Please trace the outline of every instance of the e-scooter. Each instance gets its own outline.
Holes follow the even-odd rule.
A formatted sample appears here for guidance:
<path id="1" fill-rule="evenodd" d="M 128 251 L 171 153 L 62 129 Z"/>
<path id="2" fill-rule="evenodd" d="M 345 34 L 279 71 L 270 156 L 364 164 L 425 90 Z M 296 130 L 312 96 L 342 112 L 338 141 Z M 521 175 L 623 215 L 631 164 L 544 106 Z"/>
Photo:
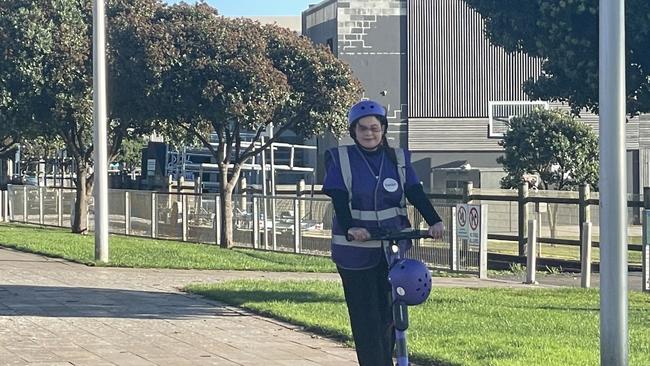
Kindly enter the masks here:
<path id="1" fill-rule="evenodd" d="M 384 243 L 383 247 L 386 252 L 389 266 L 389 281 L 392 287 L 393 319 L 395 327 L 397 366 L 409 366 L 407 345 L 408 313 L 408 306 L 422 304 L 428 297 L 431 290 L 431 275 L 425 264 L 418 260 L 404 258 L 399 242 L 405 240 L 429 238 L 428 232 L 417 230 L 401 232 L 389 232 L 380 230 L 370 230 L 371 240 L 380 240 Z"/>

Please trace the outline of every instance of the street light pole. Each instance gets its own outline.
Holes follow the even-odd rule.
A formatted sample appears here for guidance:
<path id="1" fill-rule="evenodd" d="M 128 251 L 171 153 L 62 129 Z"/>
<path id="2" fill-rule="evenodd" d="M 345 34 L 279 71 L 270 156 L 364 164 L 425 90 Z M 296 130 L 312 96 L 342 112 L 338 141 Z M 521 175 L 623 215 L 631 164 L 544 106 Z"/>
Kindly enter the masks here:
<path id="1" fill-rule="evenodd" d="M 628 364 L 627 287 L 627 219 L 625 143 L 625 117 L 626 113 L 625 98 L 625 23 L 624 0 L 600 0 L 599 7 L 599 76 L 600 184 L 600 213 L 601 271 L 600 294 L 601 309 L 600 320 L 600 344 L 601 366 L 624 366 Z"/>
<path id="2" fill-rule="evenodd" d="M 106 104 L 106 71 L 105 42 L 105 16 L 103 0 L 93 0 L 93 110 L 94 132 L 94 167 L 95 247 L 95 259 L 104 262 L 108 262 L 108 166 Z"/>

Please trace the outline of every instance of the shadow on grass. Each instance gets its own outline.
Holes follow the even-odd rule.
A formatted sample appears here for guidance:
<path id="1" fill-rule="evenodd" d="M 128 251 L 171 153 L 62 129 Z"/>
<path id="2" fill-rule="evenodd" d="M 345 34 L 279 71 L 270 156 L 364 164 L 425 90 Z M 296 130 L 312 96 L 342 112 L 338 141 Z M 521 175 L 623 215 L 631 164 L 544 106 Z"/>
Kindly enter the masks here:
<path id="1" fill-rule="evenodd" d="M 304 255 L 300 255 L 288 252 L 277 252 L 257 251 L 249 249 L 235 249 L 236 252 L 255 259 L 280 265 L 291 266 L 296 264 L 296 259 Z M 314 263 L 312 269 L 304 268 L 304 272 L 323 272 L 319 270 L 323 266 L 319 263 Z M 334 273 L 335 271 L 334 265 L 332 265 L 331 270 L 323 273 Z M 309 266 L 308 262 L 302 265 Z M 286 259 L 282 257 L 286 255 Z"/>

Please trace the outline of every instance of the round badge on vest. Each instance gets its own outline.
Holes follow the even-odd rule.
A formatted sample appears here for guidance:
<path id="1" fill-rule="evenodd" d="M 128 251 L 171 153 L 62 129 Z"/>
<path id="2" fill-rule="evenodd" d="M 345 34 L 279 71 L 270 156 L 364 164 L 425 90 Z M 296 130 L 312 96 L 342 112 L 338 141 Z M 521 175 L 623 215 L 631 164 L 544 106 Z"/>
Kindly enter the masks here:
<path id="1" fill-rule="evenodd" d="M 396 192 L 398 189 L 398 183 L 395 179 L 391 178 L 386 178 L 383 182 L 383 186 L 386 191 L 389 192 Z"/>

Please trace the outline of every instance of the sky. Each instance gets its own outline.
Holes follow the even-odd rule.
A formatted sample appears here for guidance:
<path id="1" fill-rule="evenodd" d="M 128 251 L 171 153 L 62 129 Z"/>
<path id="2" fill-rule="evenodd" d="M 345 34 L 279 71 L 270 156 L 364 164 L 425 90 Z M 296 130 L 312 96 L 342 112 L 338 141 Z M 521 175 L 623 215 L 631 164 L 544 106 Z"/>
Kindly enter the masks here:
<path id="1" fill-rule="evenodd" d="M 307 9 L 309 4 L 319 3 L 321 0 L 206 0 L 210 5 L 218 9 L 219 14 L 226 16 L 273 16 L 290 15 L 299 16 L 303 10 Z M 179 2 L 179 0 L 164 0 L 168 3 L 174 3 Z M 184 0 L 188 3 L 194 3 L 194 0 Z"/>

